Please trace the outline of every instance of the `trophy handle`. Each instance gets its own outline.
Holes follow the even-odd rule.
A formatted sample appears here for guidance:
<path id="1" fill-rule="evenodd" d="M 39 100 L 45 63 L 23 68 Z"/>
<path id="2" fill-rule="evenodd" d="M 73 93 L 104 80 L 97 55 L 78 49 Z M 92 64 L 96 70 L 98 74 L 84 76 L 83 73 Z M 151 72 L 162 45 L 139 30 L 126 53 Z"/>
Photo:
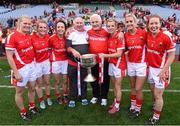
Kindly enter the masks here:
<path id="1" fill-rule="evenodd" d="M 76 57 L 74 57 L 74 59 L 76 62 L 80 62 L 80 58 Z"/>

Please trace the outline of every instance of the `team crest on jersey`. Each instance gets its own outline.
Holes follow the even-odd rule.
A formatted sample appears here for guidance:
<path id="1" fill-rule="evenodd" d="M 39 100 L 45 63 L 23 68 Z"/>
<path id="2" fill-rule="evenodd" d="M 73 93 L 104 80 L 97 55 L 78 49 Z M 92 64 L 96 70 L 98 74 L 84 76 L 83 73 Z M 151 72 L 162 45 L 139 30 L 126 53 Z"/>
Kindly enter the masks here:
<path id="1" fill-rule="evenodd" d="M 60 47 L 61 48 L 65 47 L 64 46 L 61 42 Z"/>
<path id="2" fill-rule="evenodd" d="M 112 41 L 110 41 L 110 46 L 112 46 Z"/>
<path id="3" fill-rule="evenodd" d="M 117 41 L 114 41 L 115 44 L 117 44 Z"/>
<path id="4" fill-rule="evenodd" d="M 143 40 L 143 36 L 140 36 L 140 40 Z"/>
<path id="5" fill-rule="evenodd" d="M 43 41 L 42 43 L 43 47 L 45 44 Z"/>
<path id="6" fill-rule="evenodd" d="M 162 42 L 160 42 L 159 44 L 160 48 L 162 46 Z"/>
<path id="7" fill-rule="evenodd" d="M 96 33 L 99 34 L 100 33 L 97 29 Z"/>
<path id="8" fill-rule="evenodd" d="M 136 41 L 132 40 L 132 44 L 133 43 Z"/>

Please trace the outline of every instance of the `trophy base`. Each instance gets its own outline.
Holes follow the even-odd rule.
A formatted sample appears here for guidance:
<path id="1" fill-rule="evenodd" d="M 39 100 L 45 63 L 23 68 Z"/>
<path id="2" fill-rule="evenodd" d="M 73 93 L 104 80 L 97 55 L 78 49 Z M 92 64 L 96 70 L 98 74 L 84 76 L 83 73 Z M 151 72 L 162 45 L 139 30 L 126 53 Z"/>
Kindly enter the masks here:
<path id="1" fill-rule="evenodd" d="M 91 75 L 93 74 L 89 74 L 85 77 L 84 81 L 87 82 L 92 82 L 96 81 L 96 78 Z"/>

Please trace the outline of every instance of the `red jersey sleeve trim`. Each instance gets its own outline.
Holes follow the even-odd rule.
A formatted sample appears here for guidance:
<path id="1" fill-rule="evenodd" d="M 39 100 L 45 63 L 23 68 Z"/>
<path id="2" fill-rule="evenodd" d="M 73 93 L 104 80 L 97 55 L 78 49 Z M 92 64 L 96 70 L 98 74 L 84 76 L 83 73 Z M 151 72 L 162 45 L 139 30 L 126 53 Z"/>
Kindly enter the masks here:
<path id="1" fill-rule="evenodd" d="M 167 50 L 167 52 L 171 52 L 175 51 L 175 48 Z"/>
<path id="2" fill-rule="evenodd" d="M 76 67 L 77 65 L 78 64 L 70 59 L 68 59 L 68 64 L 69 64 Z"/>
<path id="3" fill-rule="evenodd" d="M 117 50 L 122 50 L 126 48 L 124 47 L 120 47 L 122 48 L 117 48 Z"/>
<path id="4" fill-rule="evenodd" d="M 5 48 L 6 50 L 10 50 L 14 51 L 15 49 L 16 48 L 6 47 Z"/>
<path id="5" fill-rule="evenodd" d="M 72 48 L 70 47 L 68 47 L 67 50 L 67 52 L 71 53 L 72 52 Z"/>
<path id="6" fill-rule="evenodd" d="M 49 39 L 53 38 L 56 34 L 54 34 L 50 36 Z"/>
<path id="7" fill-rule="evenodd" d="M 12 37 L 12 35 L 16 32 L 13 32 L 7 36 L 6 40 L 6 44 L 10 45 L 8 44 L 10 44 L 10 40 Z"/>
<path id="8" fill-rule="evenodd" d="M 128 54 L 129 51 L 125 51 L 125 54 Z"/>

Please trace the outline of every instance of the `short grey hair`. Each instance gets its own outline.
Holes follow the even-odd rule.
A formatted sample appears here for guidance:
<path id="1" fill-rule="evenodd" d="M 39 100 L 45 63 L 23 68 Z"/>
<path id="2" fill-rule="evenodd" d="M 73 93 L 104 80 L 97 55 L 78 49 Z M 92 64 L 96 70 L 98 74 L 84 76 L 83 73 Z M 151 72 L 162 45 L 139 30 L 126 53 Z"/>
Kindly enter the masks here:
<path id="1" fill-rule="evenodd" d="M 93 14 L 90 18 L 90 21 L 92 21 L 92 18 L 97 17 L 99 21 L 103 22 L 102 21 L 101 16 L 97 14 Z"/>
<path id="2" fill-rule="evenodd" d="M 73 25 L 75 23 L 77 19 L 82 19 L 82 20 L 84 24 L 84 21 L 82 17 L 76 17 L 73 21 Z"/>

